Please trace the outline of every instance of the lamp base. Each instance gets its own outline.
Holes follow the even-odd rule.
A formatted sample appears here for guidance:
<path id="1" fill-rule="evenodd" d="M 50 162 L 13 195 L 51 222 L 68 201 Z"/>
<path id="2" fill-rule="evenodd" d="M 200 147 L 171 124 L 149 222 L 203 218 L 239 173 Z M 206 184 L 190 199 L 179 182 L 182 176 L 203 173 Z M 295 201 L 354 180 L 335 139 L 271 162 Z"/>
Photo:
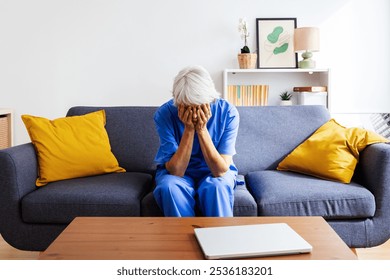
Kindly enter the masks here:
<path id="1" fill-rule="evenodd" d="M 304 59 L 298 62 L 298 67 L 301 68 L 307 69 L 314 68 L 316 67 L 316 63 L 315 61 L 311 59 L 312 55 L 312 53 L 307 51 L 303 53 L 302 54 L 302 58 Z"/>
<path id="2" fill-rule="evenodd" d="M 316 63 L 315 61 L 310 59 L 306 59 L 306 60 L 299 61 L 298 63 L 298 67 L 300 68 L 307 69 L 311 69 L 316 68 Z"/>

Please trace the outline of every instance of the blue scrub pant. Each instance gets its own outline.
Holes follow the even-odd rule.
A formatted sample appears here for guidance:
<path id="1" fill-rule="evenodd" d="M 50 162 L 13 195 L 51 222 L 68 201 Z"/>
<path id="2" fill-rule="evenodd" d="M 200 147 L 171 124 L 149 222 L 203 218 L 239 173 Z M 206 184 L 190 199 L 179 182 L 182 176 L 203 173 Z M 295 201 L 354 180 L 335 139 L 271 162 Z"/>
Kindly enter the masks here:
<path id="1" fill-rule="evenodd" d="M 209 172 L 198 179 L 191 176 L 186 175 L 182 177 L 171 175 L 164 169 L 157 171 L 156 180 L 156 187 L 154 191 L 154 196 L 159 206 L 163 211 L 165 216 L 176 217 L 190 217 L 195 216 L 196 205 L 204 216 L 217 217 L 233 217 L 234 192 L 236 172 L 228 170 L 223 177 L 213 177 Z"/>

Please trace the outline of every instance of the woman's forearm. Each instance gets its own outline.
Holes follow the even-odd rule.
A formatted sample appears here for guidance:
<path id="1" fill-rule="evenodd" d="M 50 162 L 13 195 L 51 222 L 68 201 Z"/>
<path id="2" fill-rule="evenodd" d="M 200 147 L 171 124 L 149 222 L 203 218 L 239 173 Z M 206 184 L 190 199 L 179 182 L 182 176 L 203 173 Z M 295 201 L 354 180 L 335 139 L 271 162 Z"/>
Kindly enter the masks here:
<path id="1" fill-rule="evenodd" d="M 198 131 L 198 137 L 201 149 L 206 162 L 211 172 L 214 177 L 220 177 L 224 175 L 228 170 L 231 163 L 231 156 L 218 154 L 219 153 L 214 145 L 207 129 L 203 129 L 205 130 Z"/>
<path id="2" fill-rule="evenodd" d="M 183 177 L 185 173 L 189 163 L 192 151 L 194 135 L 196 130 L 189 128 L 185 128 L 182 138 L 180 142 L 177 150 L 170 160 L 166 162 L 165 167 L 169 173 L 169 174 L 178 176 Z"/>

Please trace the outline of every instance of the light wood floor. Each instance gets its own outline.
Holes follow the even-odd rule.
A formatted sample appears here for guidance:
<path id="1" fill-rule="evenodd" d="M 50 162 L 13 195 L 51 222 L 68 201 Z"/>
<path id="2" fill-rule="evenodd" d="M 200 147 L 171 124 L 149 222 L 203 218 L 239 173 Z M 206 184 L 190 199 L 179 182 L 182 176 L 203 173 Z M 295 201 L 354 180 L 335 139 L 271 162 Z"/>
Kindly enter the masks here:
<path id="1" fill-rule="evenodd" d="M 364 260 L 390 260 L 390 238 L 388 241 L 381 245 L 376 247 L 361 249 L 356 249 L 356 253 L 357 253 L 359 259 Z"/>
<path id="2" fill-rule="evenodd" d="M 2 239 L 0 234 L 0 260 L 35 260 L 38 258 L 39 252 L 35 252 L 25 251 L 18 250 L 10 246 Z M 390 260 L 390 240 L 385 243 L 377 247 L 370 248 L 364 249 L 355 249 L 359 259 L 364 260 Z"/>
<path id="3" fill-rule="evenodd" d="M 0 235 L 0 260 L 35 260 L 38 258 L 39 252 L 34 252 L 17 250 L 6 243 Z"/>

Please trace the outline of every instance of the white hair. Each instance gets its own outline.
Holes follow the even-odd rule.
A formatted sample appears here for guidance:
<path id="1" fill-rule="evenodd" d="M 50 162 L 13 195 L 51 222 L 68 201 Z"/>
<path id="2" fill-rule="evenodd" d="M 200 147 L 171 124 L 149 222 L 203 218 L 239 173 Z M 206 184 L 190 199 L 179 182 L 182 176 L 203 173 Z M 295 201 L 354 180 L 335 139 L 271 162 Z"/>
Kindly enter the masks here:
<path id="1" fill-rule="evenodd" d="M 207 70 L 200 66 L 191 66 L 183 69 L 178 73 L 174 80 L 173 89 L 173 95 L 175 107 L 180 104 L 189 105 L 199 105 L 213 102 L 220 97 L 220 94 L 216 91 L 214 83 L 210 75 Z"/>

